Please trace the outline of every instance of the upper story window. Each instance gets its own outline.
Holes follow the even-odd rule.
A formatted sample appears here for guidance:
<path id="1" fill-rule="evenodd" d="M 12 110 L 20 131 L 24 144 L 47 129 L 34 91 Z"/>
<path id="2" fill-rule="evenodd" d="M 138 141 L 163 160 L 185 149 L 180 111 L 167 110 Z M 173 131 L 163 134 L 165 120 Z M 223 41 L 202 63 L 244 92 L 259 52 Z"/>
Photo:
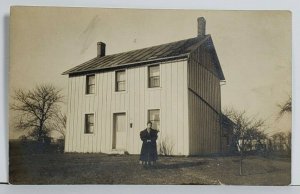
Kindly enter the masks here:
<path id="1" fill-rule="evenodd" d="M 125 72 L 126 74 L 125 70 L 119 70 L 121 71 L 116 71 L 116 80 L 115 87 L 115 91 L 125 91 L 126 89 L 126 76 Z"/>
<path id="2" fill-rule="evenodd" d="M 86 78 L 86 94 L 94 94 L 95 92 L 95 75 L 87 75 Z"/>
<path id="3" fill-rule="evenodd" d="M 152 65 L 154 66 L 149 66 L 148 69 L 148 87 L 151 88 L 160 87 L 160 66 L 158 65 Z"/>
<path id="4" fill-rule="evenodd" d="M 92 134 L 94 131 L 94 114 L 85 114 L 85 134 Z"/>

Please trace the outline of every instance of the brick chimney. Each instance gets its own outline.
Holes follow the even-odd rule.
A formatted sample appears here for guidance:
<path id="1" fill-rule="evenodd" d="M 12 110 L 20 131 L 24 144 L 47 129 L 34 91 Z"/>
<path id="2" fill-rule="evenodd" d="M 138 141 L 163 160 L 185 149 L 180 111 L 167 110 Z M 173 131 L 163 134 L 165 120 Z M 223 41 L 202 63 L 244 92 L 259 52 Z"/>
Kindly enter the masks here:
<path id="1" fill-rule="evenodd" d="M 204 17 L 199 17 L 198 19 L 197 17 L 198 27 L 198 35 L 196 36 L 201 37 L 205 36 L 206 32 L 205 33 L 206 29 L 206 21 Z"/>
<path id="2" fill-rule="evenodd" d="M 101 57 L 105 56 L 105 50 L 106 44 L 102 42 L 97 42 L 97 57 Z"/>

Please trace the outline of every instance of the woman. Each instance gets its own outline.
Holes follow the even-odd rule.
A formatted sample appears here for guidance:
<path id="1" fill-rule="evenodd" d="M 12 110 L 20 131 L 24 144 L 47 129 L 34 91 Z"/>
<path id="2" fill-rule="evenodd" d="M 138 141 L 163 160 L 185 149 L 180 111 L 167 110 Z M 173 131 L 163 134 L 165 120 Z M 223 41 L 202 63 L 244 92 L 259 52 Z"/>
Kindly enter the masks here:
<path id="1" fill-rule="evenodd" d="M 152 129 L 152 123 L 149 121 L 147 124 L 147 128 L 144 130 L 140 132 L 140 137 L 143 142 L 141 150 L 140 159 L 140 163 L 144 165 L 153 165 L 156 161 L 158 159 L 157 154 L 157 148 L 156 141 L 158 136 L 157 135 L 158 131 L 154 129 Z"/>

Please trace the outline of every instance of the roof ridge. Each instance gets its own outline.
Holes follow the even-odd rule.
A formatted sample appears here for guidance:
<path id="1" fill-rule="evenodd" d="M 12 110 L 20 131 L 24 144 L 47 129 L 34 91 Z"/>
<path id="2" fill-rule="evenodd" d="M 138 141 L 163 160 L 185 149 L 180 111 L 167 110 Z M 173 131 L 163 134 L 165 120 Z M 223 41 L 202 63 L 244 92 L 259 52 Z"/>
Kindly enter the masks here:
<path id="1" fill-rule="evenodd" d="M 144 49 L 148 49 L 156 47 L 161 46 L 172 44 L 173 44 L 177 43 L 182 42 L 193 39 L 197 39 L 198 38 L 199 40 L 202 40 L 208 37 L 210 35 L 205 35 L 203 38 L 199 39 L 200 38 L 198 37 L 189 38 L 185 39 L 176 41 L 160 44 L 151 46 L 137 49 L 126 51 L 112 54 L 108 55 L 105 56 L 110 56 L 122 54 L 126 53 L 139 51 Z M 96 56 L 95 58 L 97 58 Z"/>

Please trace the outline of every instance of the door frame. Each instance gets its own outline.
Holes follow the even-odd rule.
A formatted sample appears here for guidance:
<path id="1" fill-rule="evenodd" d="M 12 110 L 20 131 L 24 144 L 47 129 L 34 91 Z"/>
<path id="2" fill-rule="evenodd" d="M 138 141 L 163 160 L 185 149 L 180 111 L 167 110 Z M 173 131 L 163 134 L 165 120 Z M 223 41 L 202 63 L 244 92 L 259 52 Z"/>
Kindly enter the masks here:
<path id="1" fill-rule="evenodd" d="M 111 141 L 111 145 L 110 143 L 111 150 L 119 150 L 121 149 L 113 148 L 114 138 L 114 133 L 116 132 L 115 129 L 115 115 L 120 114 L 125 114 L 125 139 L 126 137 L 125 141 L 125 145 L 123 149 L 120 150 L 127 150 L 128 143 L 127 139 L 128 133 L 128 122 L 127 111 L 114 111 L 116 112 L 112 112 L 112 118 L 111 116 L 112 122 L 112 126 Z"/>

